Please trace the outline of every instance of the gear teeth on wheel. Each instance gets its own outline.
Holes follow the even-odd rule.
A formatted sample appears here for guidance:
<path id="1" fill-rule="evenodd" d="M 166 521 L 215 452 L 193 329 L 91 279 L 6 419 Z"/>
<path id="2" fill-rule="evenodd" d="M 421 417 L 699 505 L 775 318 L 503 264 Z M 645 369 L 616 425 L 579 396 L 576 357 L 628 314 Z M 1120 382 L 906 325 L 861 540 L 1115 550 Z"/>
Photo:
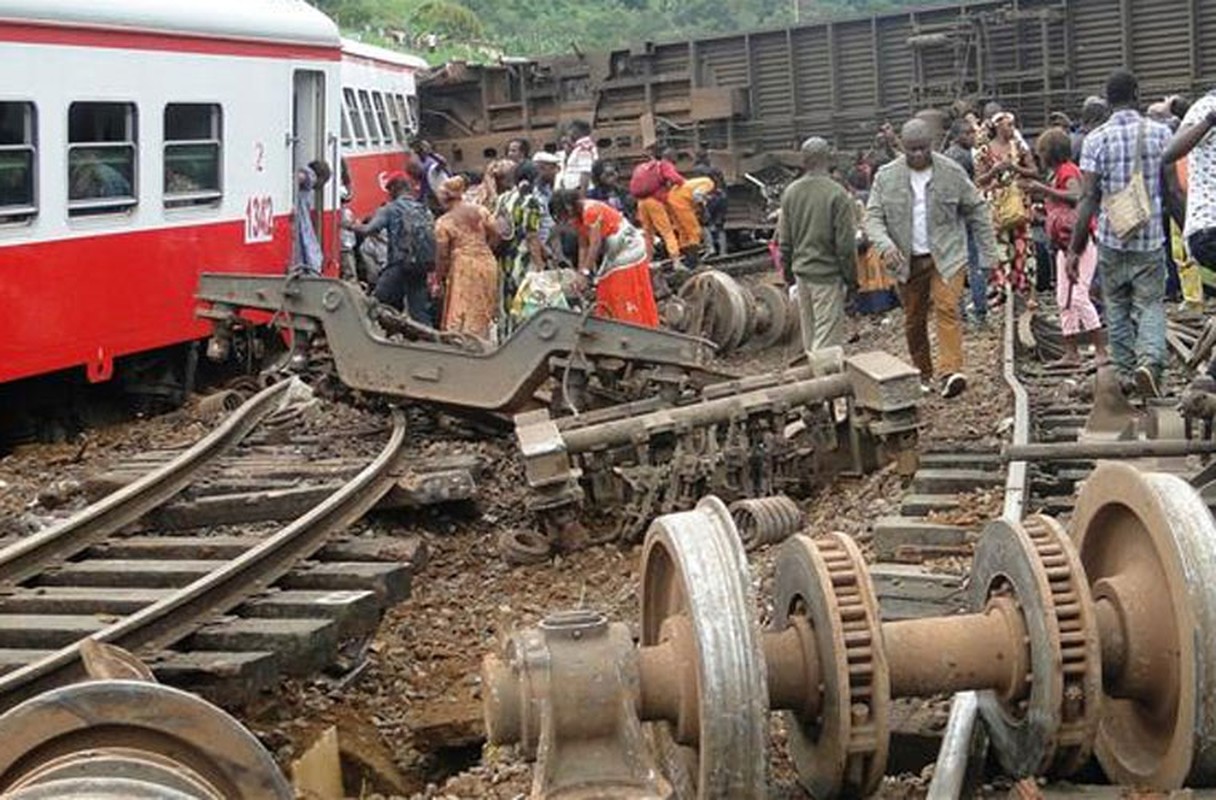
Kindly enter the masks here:
<path id="1" fill-rule="evenodd" d="M 873 760 L 880 757 L 885 763 L 885 748 L 880 740 L 886 734 L 877 730 L 878 704 L 887 702 L 888 698 L 876 696 L 876 649 L 882 645 L 875 642 L 875 632 L 879 630 L 875 610 L 869 608 L 861 588 L 861 579 L 855 559 L 860 559 L 860 554 L 843 541 L 843 534 L 833 534 L 815 539 L 815 544 L 829 572 L 842 626 L 849 674 L 849 694 L 852 719 L 847 750 L 848 756 L 843 774 L 847 785 L 867 794 L 876 787 L 866 788 L 877 766 L 879 779 L 885 764 L 875 765 Z"/>
<path id="2" fill-rule="evenodd" d="M 1032 516 L 1023 520 L 1022 527 L 1031 539 L 1049 582 L 1061 649 L 1063 688 L 1060 726 L 1056 736 L 1057 744 L 1050 766 L 1051 774 L 1069 775 L 1081 768 L 1090 757 L 1099 710 L 1101 687 L 1100 665 L 1095 658 L 1096 620 L 1087 617 L 1083 596 L 1088 590 L 1077 554 L 1069 542 L 1063 541 L 1064 531 L 1053 521 L 1041 516 Z M 1092 614 L 1092 604 L 1087 609 Z"/>

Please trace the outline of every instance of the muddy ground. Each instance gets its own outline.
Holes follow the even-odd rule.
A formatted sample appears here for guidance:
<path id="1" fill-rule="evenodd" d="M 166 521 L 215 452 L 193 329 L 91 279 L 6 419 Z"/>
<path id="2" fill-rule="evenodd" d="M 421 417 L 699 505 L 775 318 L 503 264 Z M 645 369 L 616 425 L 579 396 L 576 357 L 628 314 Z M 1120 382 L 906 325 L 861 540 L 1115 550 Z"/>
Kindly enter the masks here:
<path id="1" fill-rule="evenodd" d="M 238 713 L 286 767 L 325 727 L 336 723 L 348 762 L 363 764 L 349 773 L 347 790 L 355 796 L 514 798 L 528 791 L 531 772 L 512 749 L 481 747 L 479 662 L 506 631 L 533 624 L 551 610 L 588 607 L 606 612 L 613 619 L 637 623 L 640 547 L 601 546 L 536 566 L 510 567 L 497 556 L 496 537 L 503 531 L 532 524 L 524 508 L 524 478 L 509 438 L 489 439 L 423 413 L 411 418 L 416 453 L 478 453 L 488 464 L 477 503 L 410 514 L 376 515 L 361 522 L 359 530 L 423 538 L 430 552 L 429 563 L 415 579 L 411 598 L 387 614 L 367 654 L 367 664 L 353 674 L 284 685 L 281 691 Z M 79 504 L 74 487 L 81 478 L 141 449 L 189 443 L 204 434 L 209 425 L 186 412 L 91 431 L 79 441 L 62 445 L 25 447 L 0 460 L 0 536 L 27 531 Z M 996 448 L 1012 408 L 1000 374 L 1000 334 L 995 327 L 967 331 L 966 346 L 970 389 L 953 402 L 929 394 L 923 409 L 924 447 Z M 812 531 L 843 530 L 866 545 L 873 520 L 897 510 L 902 486 L 890 468 L 861 479 L 839 479 L 802 501 Z M 857 339 L 849 350 L 885 349 L 906 358 L 900 311 L 850 322 Z M 772 798 L 804 798 L 779 743 L 783 737 L 779 721 L 774 723 Z M 728 358 L 726 366 L 744 373 L 776 367 L 789 352 Z M 753 576 L 761 599 L 771 580 L 774 552 L 769 548 L 753 555 Z M 923 777 L 890 778 L 882 793 L 889 798 L 922 795 Z M 366 413 L 336 408 L 335 417 Z"/>

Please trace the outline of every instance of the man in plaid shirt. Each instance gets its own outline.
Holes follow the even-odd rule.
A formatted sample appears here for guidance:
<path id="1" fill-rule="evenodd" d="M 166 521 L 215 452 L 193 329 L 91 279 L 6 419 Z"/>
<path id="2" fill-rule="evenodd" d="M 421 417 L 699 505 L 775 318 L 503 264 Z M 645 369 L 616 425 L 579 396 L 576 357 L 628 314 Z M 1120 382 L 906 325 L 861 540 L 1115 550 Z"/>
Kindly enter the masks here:
<path id="1" fill-rule="evenodd" d="M 1099 253 L 1098 265 L 1114 363 L 1125 386 L 1133 385 L 1143 397 L 1159 397 L 1159 383 L 1166 360 L 1165 284 L 1166 273 L 1162 216 L 1162 155 L 1172 136 L 1169 127 L 1143 118 L 1137 109 L 1139 83 L 1132 72 L 1120 69 L 1110 75 L 1105 91 L 1113 113 L 1107 122 L 1087 135 L 1083 146 L 1080 165 L 1083 175 L 1082 197 L 1065 267 L 1070 280 L 1076 279 L 1079 258 L 1091 233 L 1091 221 L 1101 207 L 1096 235 Z M 1135 169 L 1137 139 L 1145 120 L 1141 168 L 1150 203 L 1149 219 L 1124 240 L 1116 235 L 1101 201 L 1117 194 L 1130 183 Z"/>

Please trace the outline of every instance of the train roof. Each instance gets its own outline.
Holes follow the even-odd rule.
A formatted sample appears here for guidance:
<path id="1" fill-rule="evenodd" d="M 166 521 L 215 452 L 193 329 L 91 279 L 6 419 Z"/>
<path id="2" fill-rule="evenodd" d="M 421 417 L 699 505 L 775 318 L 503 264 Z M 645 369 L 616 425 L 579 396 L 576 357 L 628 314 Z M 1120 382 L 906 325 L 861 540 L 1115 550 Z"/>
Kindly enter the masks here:
<path id="1" fill-rule="evenodd" d="M 424 59 L 410 54 L 364 43 L 353 39 L 343 38 L 341 42 L 343 54 L 359 58 L 382 62 L 397 66 L 406 67 L 417 70 L 427 69 L 430 65 Z"/>
<path id="2" fill-rule="evenodd" d="M 302 0 L 0 0 L 0 21 L 60 27 L 158 33 L 186 36 L 299 44 L 336 48 L 340 42 L 339 28 L 327 15 Z"/>

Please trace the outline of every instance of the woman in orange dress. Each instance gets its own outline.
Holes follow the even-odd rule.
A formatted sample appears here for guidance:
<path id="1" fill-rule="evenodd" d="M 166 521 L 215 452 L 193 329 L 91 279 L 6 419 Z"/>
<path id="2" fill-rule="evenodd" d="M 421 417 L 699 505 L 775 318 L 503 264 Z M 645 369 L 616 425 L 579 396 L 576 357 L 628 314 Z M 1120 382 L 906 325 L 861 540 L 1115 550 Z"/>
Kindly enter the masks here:
<path id="1" fill-rule="evenodd" d="M 554 193 L 550 200 L 550 213 L 558 223 L 571 222 L 579 235 L 579 272 L 594 279 L 596 295 L 596 314 L 605 318 L 656 328 L 659 320 L 651 279 L 650 262 L 642 233 L 627 221 L 621 213 L 605 203 L 583 198 L 577 191 L 563 190 Z"/>
<path id="2" fill-rule="evenodd" d="M 472 334 L 488 341 L 494 341 L 498 308 L 499 280 L 498 264 L 492 249 L 498 242 L 498 229 L 493 215 L 486 207 L 464 202 L 465 180 L 459 176 L 444 181 L 437 193 L 438 200 L 446 210 L 436 223 L 436 283 L 444 289 L 443 311 L 440 326 L 442 330 Z"/>

